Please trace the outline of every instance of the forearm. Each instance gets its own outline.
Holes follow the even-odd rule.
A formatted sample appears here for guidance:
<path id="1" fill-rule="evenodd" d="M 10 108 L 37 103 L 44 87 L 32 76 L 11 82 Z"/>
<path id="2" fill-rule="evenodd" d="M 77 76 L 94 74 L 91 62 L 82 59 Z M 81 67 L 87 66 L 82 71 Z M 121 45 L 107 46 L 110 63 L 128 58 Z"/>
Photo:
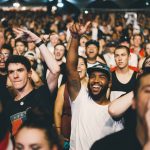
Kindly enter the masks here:
<path id="1" fill-rule="evenodd" d="M 70 45 L 69 50 L 67 56 L 66 67 L 67 65 L 67 71 L 76 71 L 78 62 L 78 51 L 79 37 L 77 36 L 78 37 L 73 37 L 72 36 Z"/>
<path id="2" fill-rule="evenodd" d="M 39 49 L 41 53 L 41 54 L 45 61 L 47 65 L 49 70 L 50 70 L 51 73 L 55 74 L 59 73 L 60 69 L 59 64 L 58 66 L 57 62 L 51 53 L 47 48 L 45 45 L 46 44 L 41 44 L 39 47 Z"/>
<path id="3" fill-rule="evenodd" d="M 61 133 L 61 116 L 57 111 L 54 115 L 55 125 L 56 130 L 59 136 Z"/>
<path id="4" fill-rule="evenodd" d="M 119 117 L 131 106 L 133 97 L 133 92 L 131 92 L 117 99 L 112 101 L 109 105 L 109 106 L 108 110 L 110 115 L 113 117 Z"/>

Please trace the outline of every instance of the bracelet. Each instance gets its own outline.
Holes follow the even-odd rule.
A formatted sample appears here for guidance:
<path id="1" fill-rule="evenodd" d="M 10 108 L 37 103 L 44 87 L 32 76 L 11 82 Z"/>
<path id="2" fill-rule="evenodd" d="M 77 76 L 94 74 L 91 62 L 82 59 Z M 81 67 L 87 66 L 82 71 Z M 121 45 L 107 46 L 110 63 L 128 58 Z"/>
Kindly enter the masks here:
<path id="1" fill-rule="evenodd" d="M 39 47 L 43 44 L 45 43 L 41 40 L 40 42 L 34 44 L 37 46 L 38 47 Z"/>
<path id="2" fill-rule="evenodd" d="M 79 37 L 79 35 L 77 34 L 72 34 L 72 37 L 76 39 L 80 38 Z"/>

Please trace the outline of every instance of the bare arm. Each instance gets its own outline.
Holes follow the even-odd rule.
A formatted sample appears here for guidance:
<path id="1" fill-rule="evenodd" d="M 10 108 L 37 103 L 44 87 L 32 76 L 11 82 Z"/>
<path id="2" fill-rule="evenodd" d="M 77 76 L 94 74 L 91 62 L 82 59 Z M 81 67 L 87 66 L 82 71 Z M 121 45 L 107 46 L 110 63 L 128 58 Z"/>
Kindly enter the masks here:
<path id="1" fill-rule="evenodd" d="M 79 75 L 77 71 L 78 57 L 78 51 L 79 39 L 80 35 L 82 35 L 86 30 L 90 23 L 89 21 L 84 27 L 82 24 L 76 23 L 72 25 L 70 29 L 72 37 L 69 49 L 67 56 L 66 62 L 67 76 L 67 86 L 70 98 L 72 99 L 70 100 L 75 100 L 75 99 L 77 96 L 80 90 L 81 86 L 80 79 Z"/>
<path id="2" fill-rule="evenodd" d="M 64 102 L 64 91 L 65 85 L 62 85 L 58 90 L 58 91 L 55 103 L 54 110 L 54 118 L 56 130 L 59 135 L 61 134 L 61 120 L 63 108 Z"/>
<path id="3" fill-rule="evenodd" d="M 120 97 L 120 98 L 114 100 L 110 103 L 108 108 L 109 114 L 113 117 L 120 117 L 132 104 L 133 96 L 133 92 L 129 92 L 129 93 L 125 95 Z"/>
<path id="4" fill-rule="evenodd" d="M 32 72 L 31 77 L 32 81 L 33 81 L 35 86 L 37 87 L 41 87 L 39 86 L 43 85 L 43 83 L 39 76 L 35 70 L 31 69 Z"/>
<path id="5" fill-rule="evenodd" d="M 55 59 L 51 53 L 47 48 L 44 43 L 43 43 L 39 45 L 39 49 L 41 53 L 41 54 L 45 61 L 47 65 L 49 70 L 50 70 L 49 74 L 47 78 L 47 82 L 50 90 L 52 93 L 53 91 L 57 85 L 58 75 L 59 77 L 60 68 Z M 26 41 L 32 41 L 36 43 L 36 44 L 40 42 L 41 40 L 42 39 L 35 34 L 28 30 L 19 28 L 14 28 L 13 30 L 17 36 L 16 38 L 25 38 Z"/>

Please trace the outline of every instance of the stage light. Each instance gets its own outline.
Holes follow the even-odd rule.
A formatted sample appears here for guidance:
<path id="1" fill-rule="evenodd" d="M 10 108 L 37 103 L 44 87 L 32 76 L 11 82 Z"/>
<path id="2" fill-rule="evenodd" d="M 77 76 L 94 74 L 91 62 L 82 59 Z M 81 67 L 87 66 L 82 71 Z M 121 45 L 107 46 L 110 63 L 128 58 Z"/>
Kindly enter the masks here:
<path id="1" fill-rule="evenodd" d="M 13 3 L 13 7 L 18 8 L 20 7 L 20 3 L 16 1 L 16 2 Z"/>
<path id="2" fill-rule="evenodd" d="M 148 2 L 146 2 L 145 5 L 148 6 L 150 5 L 150 3 Z"/>
<path id="3" fill-rule="evenodd" d="M 84 13 L 87 14 L 88 14 L 88 10 L 85 10 Z"/>
<path id="4" fill-rule="evenodd" d="M 61 8 L 64 6 L 63 2 L 61 1 L 63 0 L 58 0 L 57 6 Z"/>

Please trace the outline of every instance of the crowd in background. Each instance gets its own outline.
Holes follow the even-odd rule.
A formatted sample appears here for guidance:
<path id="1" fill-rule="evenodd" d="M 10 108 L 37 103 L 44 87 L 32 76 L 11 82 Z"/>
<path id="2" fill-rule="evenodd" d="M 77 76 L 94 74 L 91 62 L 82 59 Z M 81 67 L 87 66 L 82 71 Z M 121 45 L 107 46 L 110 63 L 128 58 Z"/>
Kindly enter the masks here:
<path id="1" fill-rule="evenodd" d="M 50 83 L 56 79 L 48 76 L 53 73 L 54 70 L 50 67 L 51 59 L 46 58 L 45 54 L 41 54 L 44 48 L 38 48 L 44 43 L 47 49 L 50 53 L 57 64 L 57 65 L 52 61 L 53 67 L 60 67 L 59 75 L 57 79 L 57 86 L 49 85 L 48 86 L 51 95 L 50 99 L 51 103 L 50 110 L 51 108 L 50 114 L 52 127 L 50 128 L 46 125 L 49 121 L 43 121 L 43 114 L 39 114 L 39 120 L 36 122 L 36 116 L 39 112 L 35 110 L 29 113 L 31 120 L 28 121 L 20 128 L 16 139 L 18 143 L 19 135 L 23 132 L 27 133 L 25 128 L 38 128 L 48 130 L 52 136 L 46 138 L 50 141 L 50 145 L 56 145 L 52 148 L 59 148 L 62 144 L 65 149 L 69 149 L 70 136 L 71 132 L 71 119 L 72 113 L 70 104 L 68 91 L 65 83 L 68 82 L 68 69 L 66 66 L 68 51 L 73 47 L 72 36 L 76 37 L 79 35 L 73 33 L 75 29 L 69 30 L 77 21 L 84 26 L 90 20 L 90 24 L 84 33 L 79 38 L 78 48 L 77 48 L 79 57 L 78 64 L 76 68 L 79 74 L 82 86 L 87 86 L 88 80 L 86 69 L 99 64 L 105 65 L 110 68 L 112 75 L 111 83 L 108 87 L 106 94 L 107 98 L 112 101 L 127 93 L 131 92 L 134 88 L 137 76 L 146 65 L 150 65 L 150 15 L 145 12 L 135 12 L 131 13 L 123 12 L 101 12 L 98 14 L 93 14 L 91 13 L 87 14 L 81 13 L 79 16 L 62 14 L 62 16 L 49 14 L 45 12 L 14 12 L 16 11 L 9 12 L 5 12 L 1 10 L 0 15 L 1 20 L 0 25 L 0 94 L 0 113 L 1 111 L 0 119 L 4 118 L 3 112 L 6 112 L 9 107 L 7 105 L 11 99 L 15 99 L 18 95 L 9 78 L 7 78 L 7 74 L 11 74 L 6 67 L 7 61 L 12 55 L 16 56 L 17 55 L 26 57 L 30 61 L 32 73 L 31 78 L 32 86 L 37 89 L 45 84 L 51 79 Z M 116 121 L 119 126 L 116 130 L 124 128 L 132 128 L 134 119 L 134 112 L 127 108 L 129 111 L 123 115 L 124 120 Z M 0 139 L 3 147 L 11 146 L 11 138 L 13 143 L 14 138 L 9 136 L 7 126 L 8 125 L 4 124 L 0 126 Z M 16 39 L 16 36 L 21 32 L 26 33 Z M 118 116 L 109 110 L 109 113 L 114 117 Z M 17 131 L 11 131 L 11 133 L 14 137 Z M 61 144 L 58 143 L 57 134 L 60 138 Z M 39 36 L 43 43 L 37 42 L 38 40 Z M 26 40 L 31 36 L 31 39 L 37 39 L 37 40 Z M 43 100 L 45 95 L 39 95 Z M 17 144 L 17 149 L 19 150 L 19 144 Z M 29 34 L 25 31 L 32 31 Z M 51 131 L 54 126 L 55 131 Z M 39 125 L 40 121 L 44 124 Z M 20 105 L 24 105 L 24 103 L 20 103 Z M 32 33 L 38 36 L 31 35 Z M 41 90 L 44 92 L 45 88 Z M 124 55 L 127 55 L 125 59 Z M 104 134 L 101 137 L 108 134 Z M 123 51 L 121 55 L 121 50 Z"/>

